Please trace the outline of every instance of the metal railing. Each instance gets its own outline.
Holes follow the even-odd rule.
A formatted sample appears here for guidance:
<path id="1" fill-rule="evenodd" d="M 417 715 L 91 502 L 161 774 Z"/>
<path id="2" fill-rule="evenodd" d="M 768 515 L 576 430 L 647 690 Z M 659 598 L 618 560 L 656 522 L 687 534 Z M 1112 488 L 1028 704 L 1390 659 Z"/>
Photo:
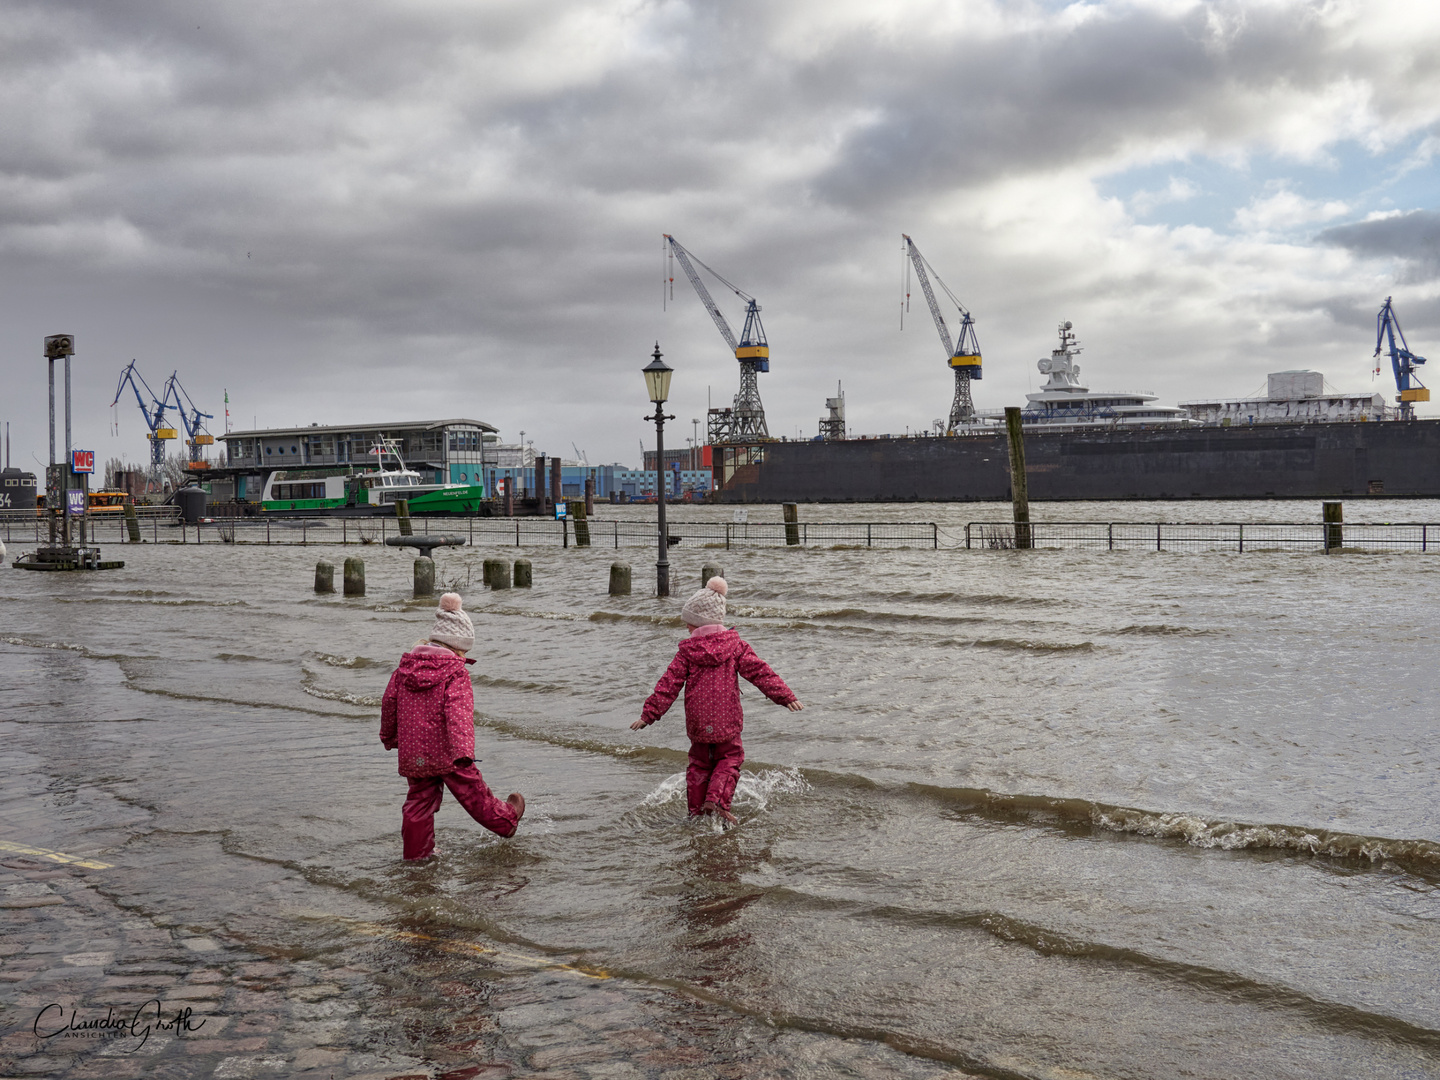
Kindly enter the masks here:
<path id="1" fill-rule="evenodd" d="M 0 511 L 0 531 L 6 544 L 31 542 L 42 543 L 49 541 L 49 518 L 33 509 Z M 181 510 L 175 506 L 137 506 L 135 511 L 143 543 L 180 542 L 180 537 L 173 534 L 180 521 Z M 118 508 L 85 515 L 88 542 L 95 544 L 128 542 L 128 530 L 124 513 Z"/>
<path id="2" fill-rule="evenodd" d="M 939 548 L 942 531 L 933 523 L 867 522 L 732 523 L 674 522 L 667 525 L 673 546 L 724 549 L 767 547 L 850 548 Z M 400 521 L 390 517 L 365 518 L 317 517 L 206 519 L 198 524 L 173 523 L 172 536 L 159 538 L 178 543 L 217 543 L 278 545 L 379 545 L 400 533 Z M 575 522 L 542 518 L 453 517 L 417 517 L 410 520 L 414 533 L 461 535 L 472 545 L 528 547 L 569 547 L 575 545 Z M 653 548 L 658 540 L 655 522 L 588 520 L 590 546 L 609 548 Z"/>
<path id="3" fill-rule="evenodd" d="M 1033 522 L 1029 525 L 1032 548 L 1099 550 L 1214 551 L 1367 550 L 1410 551 L 1426 553 L 1440 550 L 1440 525 L 1420 523 L 1354 523 L 1328 527 L 1322 523 L 1253 523 Z M 964 546 L 971 549 L 1015 548 L 1015 525 L 1010 522 L 972 522 L 965 525 Z"/>

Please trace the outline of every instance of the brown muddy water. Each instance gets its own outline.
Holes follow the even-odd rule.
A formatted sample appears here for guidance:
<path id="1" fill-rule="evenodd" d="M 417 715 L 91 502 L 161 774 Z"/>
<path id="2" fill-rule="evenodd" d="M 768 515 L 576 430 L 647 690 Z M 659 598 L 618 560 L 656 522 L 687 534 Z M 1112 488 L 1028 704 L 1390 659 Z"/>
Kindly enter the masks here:
<path id="1" fill-rule="evenodd" d="M 606 596 L 610 550 L 534 548 L 535 588 L 493 593 L 480 587 L 479 561 L 514 547 L 441 552 L 439 576 L 460 583 L 477 628 L 475 683 L 480 768 L 498 792 L 524 791 L 530 808 L 515 839 L 494 838 L 447 799 L 438 819 L 439 860 L 403 865 L 398 830 L 405 785 L 377 738 L 379 697 L 397 657 L 428 629 L 434 602 L 409 599 L 411 554 L 377 547 L 107 546 L 127 567 L 89 576 L 0 572 L 0 998 L 4 1004 L 0 1073 L 7 1076 L 866 1077 L 1408 1077 L 1440 1075 L 1440 765 L 1435 746 L 1439 558 L 1414 554 L 880 550 L 674 551 L 675 597 L 654 599 L 649 556 L 632 550 L 637 596 Z M 678 609 L 712 558 L 730 579 L 731 621 L 810 706 L 793 715 L 747 692 L 746 765 L 731 831 L 685 820 L 680 706 L 652 729 L 627 731 L 682 633 Z M 370 592 L 358 600 L 310 593 L 315 560 L 363 554 Z M 810 519 L 979 520 L 972 508 L 805 508 Z M 1137 520 L 1276 520 L 1255 507 L 1126 507 Z M 1353 519 L 1420 520 L 1400 503 Z M 1050 518 L 1106 518 L 1093 508 L 1064 507 Z M 1285 504 L 1297 520 L 1318 520 L 1318 505 Z"/>

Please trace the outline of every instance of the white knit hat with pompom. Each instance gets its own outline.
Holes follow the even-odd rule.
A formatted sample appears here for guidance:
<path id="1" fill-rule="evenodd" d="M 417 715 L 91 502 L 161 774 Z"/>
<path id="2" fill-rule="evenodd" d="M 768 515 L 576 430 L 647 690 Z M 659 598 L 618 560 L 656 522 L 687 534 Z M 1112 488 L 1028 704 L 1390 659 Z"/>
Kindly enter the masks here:
<path id="1" fill-rule="evenodd" d="M 717 576 L 709 579 L 704 588 L 700 589 L 686 602 L 681 613 L 686 624 L 694 627 L 715 624 L 723 624 L 726 614 L 726 597 L 728 586 L 723 578 Z"/>
<path id="2" fill-rule="evenodd" d="M 440 599 L 435 622 L 429 637 L 431 641 L 468 652 L 474 645 L 475 638 L 473 624 L 467 613 L 462 610 L 462 597 L 456 593 L 445 593 Z"/>

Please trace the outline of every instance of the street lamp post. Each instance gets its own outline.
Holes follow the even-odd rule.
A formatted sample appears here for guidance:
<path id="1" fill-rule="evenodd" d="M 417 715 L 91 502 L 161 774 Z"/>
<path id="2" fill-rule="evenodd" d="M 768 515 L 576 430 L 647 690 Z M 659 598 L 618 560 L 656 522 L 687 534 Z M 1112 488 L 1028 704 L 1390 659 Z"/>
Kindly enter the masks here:
<path id="1" fill-rule="evenodd" d="M 673 369 L 663 363 L 657 340 L 651 363 L 642 370 L 646 383 L 649 398 L 655 405 L 654 417 L 646 417 L 655 421 L 657 435 L 656 484 L 658 512 L 657 596 L 664 597 L 669 595 L 668 529 L 666 523 L 664 476 L 664 454 L 663 425 L 665 420 L 676 418 L 663 413 L 663 406 L 668 397 Z"/>

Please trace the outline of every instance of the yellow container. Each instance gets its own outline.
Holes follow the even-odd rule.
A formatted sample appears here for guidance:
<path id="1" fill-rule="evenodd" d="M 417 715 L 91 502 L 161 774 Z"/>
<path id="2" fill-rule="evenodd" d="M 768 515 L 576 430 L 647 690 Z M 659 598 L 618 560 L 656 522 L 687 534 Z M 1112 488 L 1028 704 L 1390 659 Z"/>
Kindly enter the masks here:
<path id="1" fill-rule="evenodd" d="M 1399 398 L 1401 402 L 1428 402 L 1430 399 L 1430 392 L 1428 388 L 1419 387 L 1400 392 Z"/>

